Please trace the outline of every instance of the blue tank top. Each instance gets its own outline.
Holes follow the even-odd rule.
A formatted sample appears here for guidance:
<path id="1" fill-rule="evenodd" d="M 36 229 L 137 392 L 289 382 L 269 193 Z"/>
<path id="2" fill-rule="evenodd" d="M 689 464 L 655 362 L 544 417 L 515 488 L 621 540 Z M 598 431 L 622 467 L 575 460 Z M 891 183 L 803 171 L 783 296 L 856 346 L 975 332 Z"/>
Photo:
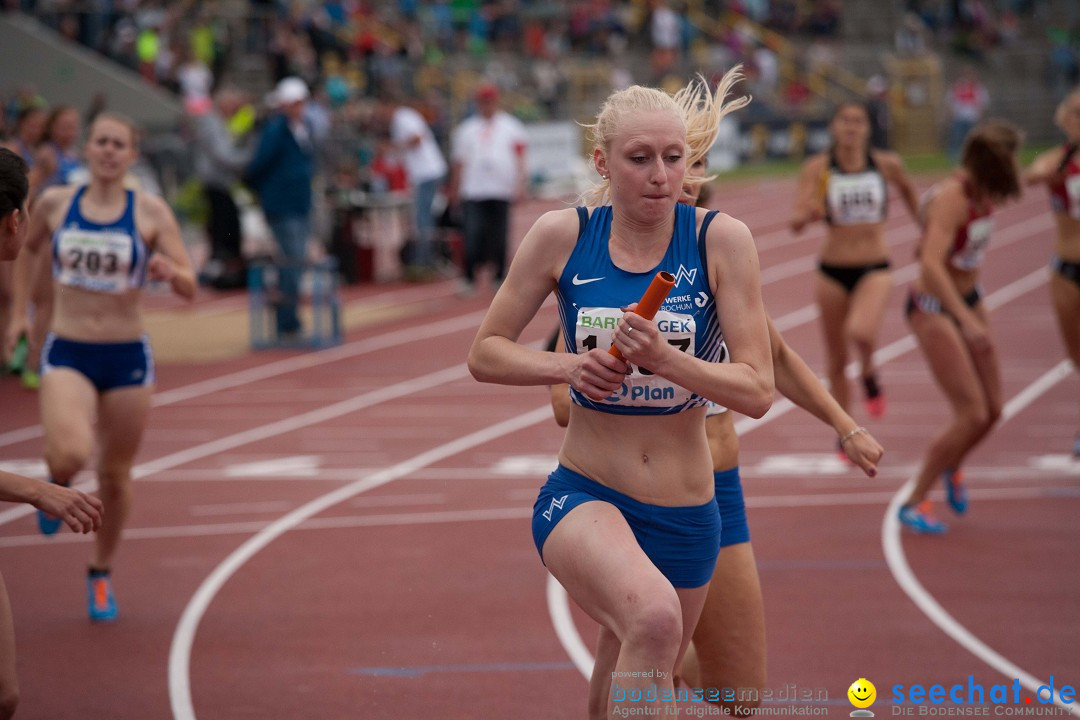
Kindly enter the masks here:
<path id="1" fill-rule="evenodd" d="M 146 279 L 146 266 L 149 250 L 138 233 L 135 222 L 135 192 L 127 189 L 125 210 L 117 220 L 104 224 L 91 221 L 80 215 L 79 202 L 86 189 L 83 185 L 75 193 L 63 222 L 52 235 L 53 275 L 61 285 L 97 292 L 117 294 L 143 287 Z"/>
<path id="2" fill-rule="evenodd" d="M 578 208 L 582 228 L 577 242 L 559 280 L 557 296 L 566 352 L 583 353 L 595 348 L 606 349 L 612 344 L 614 331 L 623 312 L 620 308 L 639 300 L 658 271 L 667 271 L 676 277 L 676 283 L 654 320 L 669 343 L 706 361 L 717 362 L 722 359 L 723 336 L 716 313 L 716 303 L 709 284 L 704 240 L 708 226 L 716 215 L 715 211 L 709 213 L 703 222 L 700 233 L 696 233 L 696 210 L 688 205 L 677 204 L 673 236 L 664 257 L 656 267 L 646 272 L 632 273 L 616 267 L 609 254 L 609 241 L 612 215 L 610 206 L 597 207 L 589 217 L 586 208 Z M 592 400 L 570 387 L 571 400 L 577 405 L 607 413 L 649 415 L 670 414 L 705 405 L 706 399 L 644 368 L 634 366 L 619 390 L 600 402 Z"/>

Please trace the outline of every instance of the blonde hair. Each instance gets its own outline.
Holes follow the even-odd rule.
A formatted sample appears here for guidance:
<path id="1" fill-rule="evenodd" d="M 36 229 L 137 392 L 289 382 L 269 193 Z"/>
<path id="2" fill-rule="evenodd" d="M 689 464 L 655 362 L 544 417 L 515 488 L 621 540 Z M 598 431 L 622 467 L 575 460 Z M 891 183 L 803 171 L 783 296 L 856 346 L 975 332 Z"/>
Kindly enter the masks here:
<path id="1" fill-rule="evenodd" d="M 745 106 L 751 101 L 747 95 L 725 104 L 725 100 L 735 84 L 742 78 L 741 65 L 733 68 L 724 75 L 714 92 L 710 90 L 708 82 L 700 74 L 673 95 L 659 89 L 635 85 L 616 92 L 609 96 L 602 106 L 594 123 L 585 125 L 591 145 L 590 155 L 598 150 L 606 154 L 624 119 L 636 113 L 655 111 L 668 111 L 681 120 L 685 129 L 686 165 L 688 169 L 696 162 L 706 156 L 718 135 L 720 120 L 729 113 Z M 582 195 L 580 203 L 586 205 L 600 205 L 610 201 L 610 180 L 604 177 L 600 183 Z M 684 182 L 698 185 L 710 181 L 713 177 L 687 177 Z"/>
<path id="2" fill-rule="evenodd" d="M 737 65 L 723 75 L 714 92 L 710 91 L 708 83 L 700 74 L 675 94 L 674 99 L 682 113 L 686 127 L 686 168 L 690 168 L 697 162 L 706 158 L 718 135 L 721 120 L 729 113 L 745 107 L 751 100 L 751 96 L 743 96 L 724 103 L 734 87 L 743 77 L 741 65 Z M 699 186 L 712 181 L 716 175 L 695 177 L 687 175 L 683 184 Z"/>

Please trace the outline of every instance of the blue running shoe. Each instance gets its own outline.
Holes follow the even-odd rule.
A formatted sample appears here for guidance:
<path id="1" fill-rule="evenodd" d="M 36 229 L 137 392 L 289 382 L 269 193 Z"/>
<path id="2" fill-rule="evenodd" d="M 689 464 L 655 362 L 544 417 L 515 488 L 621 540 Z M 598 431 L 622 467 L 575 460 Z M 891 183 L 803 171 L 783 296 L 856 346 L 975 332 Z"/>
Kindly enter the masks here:
<path id="1" fill-rule="evenodd" d="M 968 497 L 966 487 L 963 480 L 963 475 L 962 471 L 953 469 L 946 469 L 944 473 L 944 481 L 948 506 L 958 515 L 964 515 L 968 506 Z"/>
<path id="2" fill-rule="evenodd" d="M 60 518 L 48 514 L 38 509 L 37 516 L 39 531 L 44 535 L 53 535 L 58 532 L 63 522 Z M 51 476 L 47 482 L 53 483 Z"/>
<path id="3" fill-rule="evenodd" d="M 116 620 L 118 614 L 115 600 L 108 571 L 90 570 L 87 580 L 88 596 L 88 610 L 90 620 L 94 622 L 111 622 Z"/>
<path id="4" fill-rule="evenodd" d="M 1080 459 L 1080 433 L 1074 437 L 1073 457 L 1076 459 Z"/>
<path id="5" fill-rule="evenodd" d="M 899 511 L 898 516 L 900 523 L 920 534 L 944 534 L 947 530 L 947 526 L 934 518 L 930 511 L 930 504 L 928 500 L 918 505 L 908 506 L 902 506 Z"/>

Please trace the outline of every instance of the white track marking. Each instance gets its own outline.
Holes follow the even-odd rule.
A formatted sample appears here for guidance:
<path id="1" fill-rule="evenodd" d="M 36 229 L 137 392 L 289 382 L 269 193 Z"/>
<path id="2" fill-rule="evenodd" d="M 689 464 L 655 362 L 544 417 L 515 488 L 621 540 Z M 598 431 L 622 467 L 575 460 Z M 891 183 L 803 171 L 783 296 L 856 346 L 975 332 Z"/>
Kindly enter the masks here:
<path id="1" fill-rule="evenodd" d="M 546 586 L 546 594 L 549 613 L 553 627 L 561 644 L 575 666 L 586 679 L 591 677 L 594 661 L 590 651 L 579 634 L 572 616 L 567 592 L 554 577 L 548 572 Z"/>
<path id="2" fill-rule="evenodd" d="M 302 428 L 331 420 L 383 402 L 406 396 L 426 389 L 435 388 L 468 376 L 465 364 L 455 366 L 397 383 L 324 407 L 187 448 L 138 465 L 132 469 L 132 479 L 136 480 L 200 459 L 255 442 L 286 434 Z M 0 525 L 36 512 L 33 507 L 23 504 L 0 513 Z M 73 485 L 79 489 L 88 490 L 96 486 L 96 482 L 84 481 Z"/>
<path id="3" fill-rule="evenodd" d="M 339 346 L 277 361 L 155 394 L 151 400 L 152 407 L 165 406 L 276 376 L 346 359 L 360 355 L 476 327 L 485 314 L 484 310 L 458 317 L 392 332 Z M 1036 216 L 1002 229 L 995 234 L 995 248 L 1000 248 L 1051 226 L 1046 216 Z M 762 286 L 785 279 L 792 275 L 791 268 L 796 266 L 802 270 L 811 270 L 815 267 L 812 255 L 804 257 L 762 270 Z M 817 305 L 811 305 L 776 320 L 778 329 L 782 332 L 818 317 Z M 34 439 L 42 436 L 43 430 L 40 424 L 0 433 L 0 447 Z M 894 285 L 914 278 L 918 268 L 917 263 L 911 263 L 893 271 Z M 896 230 L 905 230 L 915 228 L 910 222 Z"/>
<path id="4" fill-rule="evenodd" d="M 946 611 L 918 580 L 907 561 L 903 548 L 897 512 L 915 485 L 914 476 L 896 492 L 887 508 L 882 525 L 881 540 L 887 564 L 898 585 L 923 613 L 949 637 L 1005 677 L 1019 679 L 1022 685 L 1032 692 L 1045 683 L 1017 666 L 978 638 Z M 1004 407 L 998 428 L 1070 374 L 1071 362 L 1063 360 L 1010 400 Z M 1073 715 L 1080 714 L 1075 704 L 1066 704 L 1055 698 L 1054 704 Z"/>
<path id="5" fill-rule="evenodd" d="M 276 361 L 158 393 L 153 396 L 151 403 L 152 407 L 166 406 L 292 372 L 303 370 L 398 346 L 427 340 L 439 336 L 477 327 L 486 311 L 480 311 L 453 318 L 436 321 L 420 326 L 393 331 L 373 337 Z M 43 433 L 42 427 L 38 425 L 0 433 L 0 447 L 40 437 Z"/>
<path id="6" fill-rule="evenodd" d="M 339 515 L 331 517 L 308 519 L 296 526 L 293 531 L 314 531 L 334 529 L 393 526 L 418 526 L 444 523 L 518 520 L 532 518 L 532 501 L 536 498 L 537 488 L 521 492 L 520 499 L 524 502 L 511 506 L 492 508 Z M 764 510 L 782 508 L 827 508 L 860 505 L 882 506 L 893 498 L 893 492 L 860 492 L 765 496 L 746 499 L 747 507 Z M 195 525 L 132 528 L 125 530 L 124 542 L 151 540 L 238 535 L 252 535 L 268 527 L 272 520 L 258 520 L 199 524 Z M 971 497 L 982 502 L 1040 499 L 1050 497 L 1056 502 L 1067 500 L 1080 500 L 1080 489 L 1070 485 L 1061 486 L 1015 487 L 970 490 Z M 36 534 L 0 537 L 0 548 L 46 546 L 58 544 L 90 544 L 94 536 L 70 533 L 49 537 Z M 410 473 L 409 479 L 416 479 L 422 473 Z M 1012 473 L 1022 472 L 1023 468 L 1011 468 Z M 936 494 L 934 498 L 943 498 L 944 494 Z"/>
<path id="7" fill-rule="evenodd" d="M 496 439 L 551 419 L 551 408 L 546 404 L 540 407 L 426 451 L 317 498 L 278 519 L 249 539 L 234 551 L 207 576 L 184 609 L 173 637 L 169 657 L 169 682 L 170 702 L 175 720 L 195 720 L 189 674 L 192 644 L 200 621 L 219 590 L 247 561 L 274 540 L 314 515 L 366 491 L 389 483 L 422 468 Z"/>

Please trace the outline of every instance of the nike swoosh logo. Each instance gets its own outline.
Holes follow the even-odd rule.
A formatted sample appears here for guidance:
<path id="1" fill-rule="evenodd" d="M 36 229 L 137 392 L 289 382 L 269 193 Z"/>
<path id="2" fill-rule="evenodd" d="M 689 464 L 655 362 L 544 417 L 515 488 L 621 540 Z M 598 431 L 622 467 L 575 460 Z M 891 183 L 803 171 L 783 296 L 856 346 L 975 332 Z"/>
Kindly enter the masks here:
<path id="1" fill-rule="evenodd" d="M 576 273 L 572 280 L 572 284 L 576 286 L 590 283 L 605 279 L 603 277 L 580 279 Z"/>

